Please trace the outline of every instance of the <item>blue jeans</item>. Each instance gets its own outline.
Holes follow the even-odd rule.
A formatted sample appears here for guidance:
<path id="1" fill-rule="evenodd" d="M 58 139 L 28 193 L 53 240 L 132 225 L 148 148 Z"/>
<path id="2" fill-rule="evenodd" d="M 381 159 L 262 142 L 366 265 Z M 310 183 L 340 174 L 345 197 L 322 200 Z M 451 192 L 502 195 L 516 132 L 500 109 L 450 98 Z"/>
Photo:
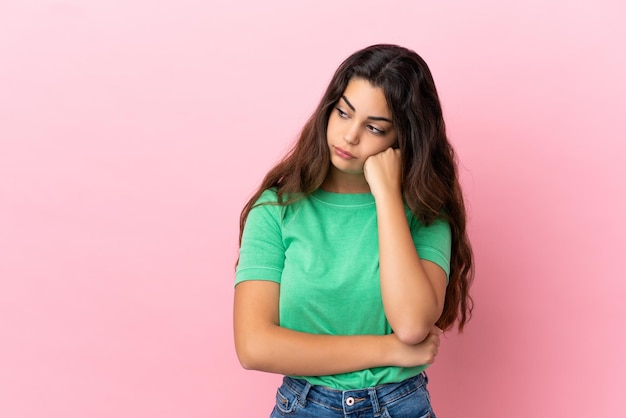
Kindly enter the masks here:
<path id="1" fill-rule="evenodd" d="M 298 418 L 320 418 L 325 417 L 358 418 L 372 417 L 389 418 L 421 418 L 436 417 L 431 407 L 429 394 L 426 386 L 428 381 L 426 374 L 422 373 L 399 383 L 384 384 L 366 389 L 348 390 L 343 391 L 319 386 L 313 386 L 305 380 L 285 377 L 276 394 L 276 404 L 269 418 L 289 417 Z"/>

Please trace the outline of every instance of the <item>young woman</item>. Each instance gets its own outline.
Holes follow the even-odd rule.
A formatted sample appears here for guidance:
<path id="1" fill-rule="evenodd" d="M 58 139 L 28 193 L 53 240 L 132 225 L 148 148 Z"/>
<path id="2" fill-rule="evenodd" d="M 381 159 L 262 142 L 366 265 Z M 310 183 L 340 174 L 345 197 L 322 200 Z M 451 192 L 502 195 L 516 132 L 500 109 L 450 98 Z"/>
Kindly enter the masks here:
<path id="1" fill-rule="evenodd" d="M 472 304 L 468 291 L 473 277 L 472 252 L 466 232 L 466 213 L 457 174 L 454 152 L 446 136 L 441 107 L 432 76 L 425 62 L 413 51 L 394 45 L 373 45 L 349 56 L 336 71 L 321 101 L 290 153 L 267 174 L 260 187 L 241 213 L 240 250 L 235 284 L 234 323 L 236 351 L 243 368 L 285 374 L 271 417 L 433 417 L 424 371 L 437 355 L 440 333 L 457 322 L 460 331 L 470 317 Z"/>

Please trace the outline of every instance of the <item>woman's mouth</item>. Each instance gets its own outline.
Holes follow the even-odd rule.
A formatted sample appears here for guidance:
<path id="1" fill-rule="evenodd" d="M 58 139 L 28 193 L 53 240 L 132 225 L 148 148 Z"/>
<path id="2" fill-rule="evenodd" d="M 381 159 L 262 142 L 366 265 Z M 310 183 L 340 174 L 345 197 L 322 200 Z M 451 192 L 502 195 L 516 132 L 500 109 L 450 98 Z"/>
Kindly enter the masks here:
<path id="1" fill-rule="evenodd" d="M 335 146 L 334 145 L 335 154 L 341 158 L 344 159 L 348 160 L 356 158 L 356 157 L 347 151 L 339 147 Z"/>

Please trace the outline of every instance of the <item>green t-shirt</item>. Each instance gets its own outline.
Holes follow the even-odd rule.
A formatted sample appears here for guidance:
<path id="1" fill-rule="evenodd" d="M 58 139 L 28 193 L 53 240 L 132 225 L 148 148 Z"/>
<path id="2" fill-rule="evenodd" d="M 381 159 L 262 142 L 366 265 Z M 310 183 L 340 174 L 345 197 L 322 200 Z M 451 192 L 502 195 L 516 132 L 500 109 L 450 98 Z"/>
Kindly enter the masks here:
<path id="1" fill-rule="evenodd" d="M 383 308 L 380 286 L 377 219 L 375 202 L 372 194 L 340 194 L 327 192 L 320 189 L 308 197 L 285 207 L 269 204 L 254 207 L 250 212 L 244 229 L 235 284 L 249 280 L 269 280 L 280 284 L 279 318 L 281 327 L 316 334 L 343 335 L 385 335 L 392 332 Z M 314 384 L 342 390 L 365 388 L 385 383 L 399 382 L 423 371 L 427 366 L 408 368 L 390 366 L 334 375 L 300 377 Z M 407 208 L 407 218 L 419 257 L 437 263 L 448 275 L 451 249 L 451 232 L 447 222 L 439 219 L 427 227 L 421 224 Z M 276 202 L 275 190 L 266 190 L 257 202 Z"/>

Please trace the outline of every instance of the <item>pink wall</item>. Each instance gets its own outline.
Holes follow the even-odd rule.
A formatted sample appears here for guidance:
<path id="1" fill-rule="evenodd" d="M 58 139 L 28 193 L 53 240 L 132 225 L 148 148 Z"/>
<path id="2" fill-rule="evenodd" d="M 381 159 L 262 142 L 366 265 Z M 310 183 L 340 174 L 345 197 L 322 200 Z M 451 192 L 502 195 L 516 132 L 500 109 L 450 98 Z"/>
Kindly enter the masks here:
<path id="1" fill-rule="evenodd" d="M 626 286 L 623 268 L 626 202 L 626 105 L 625 8 L 622 1 L 577 1 L 371 2 L 306 2 L 146 1 L 9 0 L 0 2 L 0 416 L 7 418 L 62 417 L 267 417 L 279 377 L 241 370 L 234 354 L 231 326 L 232 286 L 239 210 L 268 167 L 283 153 L 315 105 L 336 66 L 348 53 L 374 42 L 395 42 L 414 48 L 430 63 L 442 97 L 451 137 L 460 156 L 477 262 L 475 317 L 462 337 L 449 333 L 430 375 L 434 406 L 441 417 L 618 416 L 625 410 L 626 364 L 623 359 Z"/>

